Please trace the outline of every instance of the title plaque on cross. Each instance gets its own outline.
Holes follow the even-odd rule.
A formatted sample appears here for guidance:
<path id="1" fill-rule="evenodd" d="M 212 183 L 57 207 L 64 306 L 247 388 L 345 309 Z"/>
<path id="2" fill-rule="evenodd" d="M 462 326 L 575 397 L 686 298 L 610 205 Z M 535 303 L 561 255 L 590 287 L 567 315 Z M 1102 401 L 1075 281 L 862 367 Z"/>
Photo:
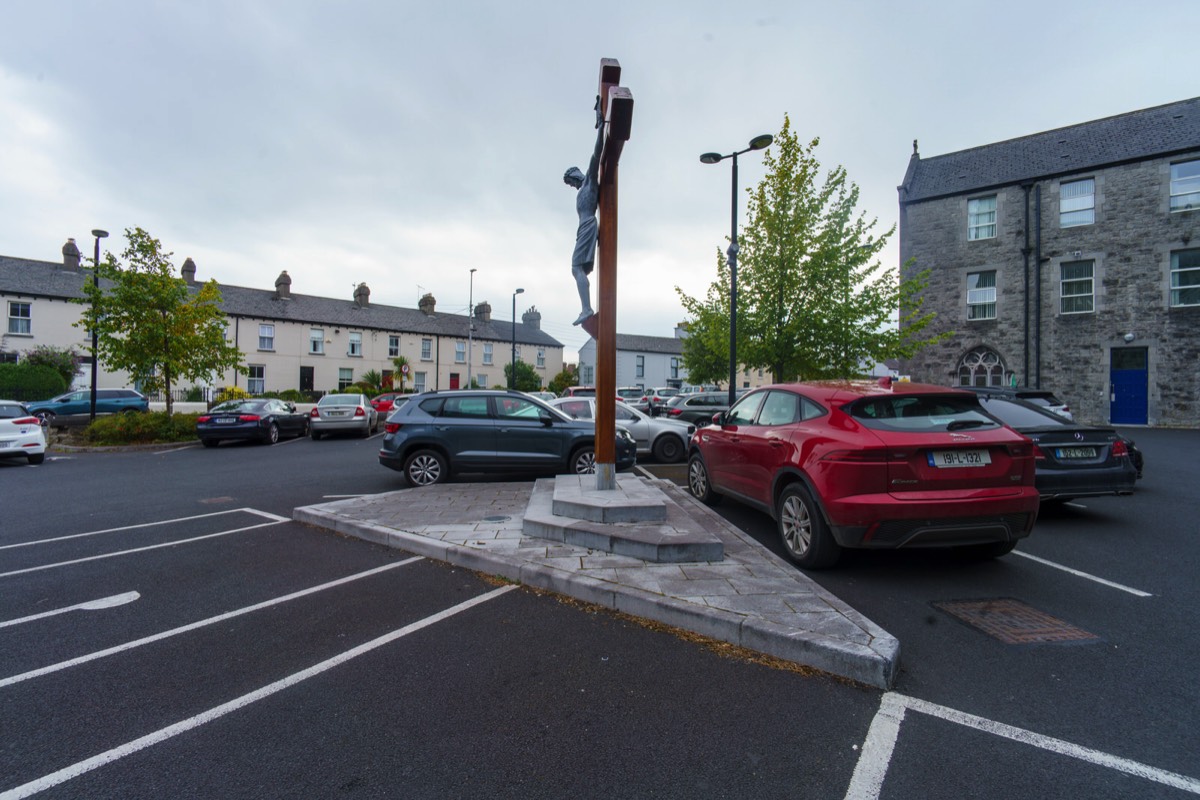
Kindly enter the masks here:
<path id="1" fill-rule="evenodd" d="M 616 59 L 602 59 L 599 80 L 599 112 L 604 130 L 599 162 L 599 220 L 597 270 L 597 313 L 583 320 L 581 325 L 596 341 L 596 489 L 616 489 L 615 468 L 616 339 L 618 188 L 618 166 L 624 144 L 630 137 L 633 107 L 633 99 L 629 90 L 619 85 L 621 69 Z"/>

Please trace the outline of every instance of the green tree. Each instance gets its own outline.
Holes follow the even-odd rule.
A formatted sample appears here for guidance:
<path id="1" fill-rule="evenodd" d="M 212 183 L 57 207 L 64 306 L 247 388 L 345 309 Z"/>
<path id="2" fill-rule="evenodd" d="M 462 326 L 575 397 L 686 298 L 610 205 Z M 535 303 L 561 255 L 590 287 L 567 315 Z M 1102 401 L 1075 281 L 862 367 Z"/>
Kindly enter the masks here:
<path id="1" fill-rule="evenodd" d="M 505 387 L 512 385 L 516 390 L 526 392 L 538 391 L 541 387 L 541 382 L 540 378 L 532 366 L 518 359 L 515 363 L 516 380 L 514 384 L 511 379 L 513 374 L 513 363 L 504 365 Z"/>
<path id="2" fill-rule="evenodd" d="M 562 391 L 571 386 L 577 385 L 577 373 L 574 367 L 568 365 L 549 382 L 547 389 L 557 395 L 561 395 Z"/>
<path id="3" fill-rule="evenodd" d="M 381 373 L 377 370 L 372 369 L 364 372 L 356 384 L 360 388 L 362 392 L 370 397 L 380 394 L 383 390 L 383 378 Z"/>
<path id="4" fill-rule="evenodd" d="M 71 385 L 75 378 L 82 373 L 81 357 L 74 347 L 62 348 L 46 345 L 39 345 L 34 348 L 24 352 L 20 362 L 32 365 L 46 366 L 52 368 L 62 376 L 67 387 Z"/>
<path id="5" fill-rule="evenodd" d="M 407 372 L 411 369 L 409 360 L 403 354 L 391 359 L 395 369 L 393 376 L 393 388 L 400 393 L 405 393 L 405 383 L 407 376 Z"/>
<path id="6" fill-rule="evenodd" d="M 840 165 L 820 179 L 821 167 L 815 155 L 818 138 L 802 146 L 785 115 L 784 126 L 764 155 L 765 177 L 749 194 L 747 227 L 739 237 L 739 270 L 737 356 L 742 367 L 768 369 L 776 382 L 859 375 L 864 363 L 907 357 L 944 336 L 921 338 L 934 314 L 921 312 L 921 295 L 929 277 L 927 269 L 902 282 L 897 269 L 884 269 L 877 258 L 895 229 L 875 235 L 877 221 L 856 210 L 860 191 Z M 683 348 L 690 381 L 698 383 L 727 379 L 729 358 L 729 270 L 726 255 L 718 253 L 717 278 L 701 301 L 676 289 L 689 316 L 689 336 Z M 897 329 L 897 312 L 905 324 Z"/>
<path id="7" fill-rule="evenodd" d="M 230 369 L 245 372 L 239 350 L 225 340 L 226 318 L 220 308 L 221 296 L 215 280 L 193 289 L 182 278 L 175 276 L 169 253 L 163 253 L 161 243 L 139 227 L 124 231 L 128 244 L 122 255 L 127 264 L 123 267 L 110 252 L 101 263 L 93 265 L 102 284 L 98 288 L 89 281 L 83 283 L 85 311 L 76 326 L 97 332 L 99 359 L 111 369 L 126 371 L 147 392 L 164 392 L 168 417 L 173 411 L 171 387 L 180 381 L 213 381 Z"/>

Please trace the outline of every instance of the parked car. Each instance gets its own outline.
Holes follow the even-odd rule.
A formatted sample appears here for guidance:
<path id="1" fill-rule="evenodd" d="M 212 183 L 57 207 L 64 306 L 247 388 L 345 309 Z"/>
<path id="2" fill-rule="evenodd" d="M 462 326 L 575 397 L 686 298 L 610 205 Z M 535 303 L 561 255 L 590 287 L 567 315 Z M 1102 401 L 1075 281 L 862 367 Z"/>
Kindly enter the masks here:
<path id="1" fill-rule="evenodd" d="M 1069 420 L 1073 420 L 1073 415 L 1068 405 L 1061 400 L 1051 391 L 1024 387 L 1002 387 L 998 386 L 978 387 L 965 386 L 959 387 L 983 395 L 1016 398 L 1038 405 Z"/>
<path id="2" fill-rule="evenodd" d="M 647 404 L 643 402 L 644 390 L 640 387 L 618 387 L 616 391 L 617 398 L 631 407 L 643 412 L 647 411 Z"/>
<path id="3" fill-rule="evenodd" d="M 585 474 L 595 472 L 595 424 L 575 419 L 521 392 L 497 390 L 461 390 L 449 392 L 428 392 L 414 397 L 388 419 L 379 456 L 381 465 L 403 472 L 411 485 L 421 486 L 444 482 L 456 473 L 526 471 Z M 618 470 L 631 468 L 636 462 L 636 444 L 630 432 L 617 427 L 615 465 Z"/>
<path id="4" fill-rule="evenodd" d="M 688 442 L 696 427 L 683 422 L 662 418 L 653 418 L 621 402 L 616 402 L 615 407 L 615 423 L 631 433 L 636 443 L 639 457 L 653 455 L 656 460 L 662 463 L 673 463 L 684 459 Z M 592 398 L 560 398 L 548 403 L 574 418 L 594 421 L 596 413 L 596 400 Z"/>
<path id="5" fill-rule="evenodd" d="M 412 396 L 412 393 L 390 392 L 378 395 L 370 400 L 371 404 L 375 409 L 379 417 L 385 418 L 394 408 L 397 404 L 402 403 L 404 399 Z"/>
<path id="6" fill-rule="evenodd" d="M 308 416 L 297 410 L 295 405 L 284 400 L 251 398 L 230 400 L 217 404 L 208 412 L 197 417 L 196 434 L 205 447 L 215 447 L 223 440 L 253 440 L 268 444 L 275 444 L 283 436 L 299 437 L 308 434 Z"/>
<path id="7" fill-rule="evenodd" d="M 44 401 L 31 402 L 26 404 L 28 410 L 49 425 L 53 425 L 57 418 L 91 413 L 91 389 L 85 389 L 66 393 Z M 96 413 L 101 414 L 143 412 L 149 412 L 149 402 L 145 396 L 133 389 L 98 389 L 96 391 Z"/>
<path id="8" fill-rule="evenodd" d="M 529 396 L 542 401 L 545 402 L 556 399 L 559 396 L 552 392 L 546 391 L 534 391 L 532 392 L 526 392 Z"/>
<path id="9" fill-rule="evenodd" d="M 29 464 L 40 464 L 44 462 L 46 446 L 45 432 L 39 418 L 30 412 L 26 406 L 16 401 L 0 400 L 0 458 L 25 458 Z"/>
<path id="10" fill-rule="evenodd" d="M 1033 403 L 1011 397 L 985 393 L 979 395 L 980 402 L 987 413 L 1031 439 L 1035 445 L 1036 473 L 1035 484 L 1043 501 L 1061 502 L 1078 497 L 1132 494 L 1138 473 L 1125 440 L 1111 427 L 1084 425 L 1068 420 Z"/>
<path id="11" fill-rule="evenodd" d="M 323 396 L 309 414 L 309 431 L 312 439 L 317 440 L 327 433 L 354 432 L 366 438 L 378 429 L 378 414 L 365 395 L 356 393 L 345 394 L 330 394 Z"/>
<path id="12" fill-rule="evenodd" d="M 562 397 L 587 396 L 595 396 L 596 390 L 594 386 L 572 386 L 564 389 L 559 396 Z"/>
<path id="13" fill-rule="evenodd" d="M 984 412 L 975 394 L 934 386 L 885 380 L 877 381 L 837 381 L 772 385 L 748 392 L 710 426 L 697 428 L 689 448 L 688 485 L 692 495 L 711 505 L 728 495 L 775 518 L 786 554 L 800 566 L 813 569 L 833 566 L 844 548 L 965 547 L 977 556 L 994 557 L 1009 553 L 1019 539 L 1030 534 L 1039 509 L 1031 441 Z"/>
<path id="14" fill-rule="evenodd" d="M 671 398 L 677 396 L 679 392 L 676 388 L 670 387 L 659 387 L 645 390 L 640 402 L 645 405 L 647 413 L 653 416 L 658 416 L 663 408 Z"/>
<path id="15" fill-rule="evenodd" d="M 697 426 L 710 424 L 714 415 L 729 409 L 727 390 L 720 392 L 706 392 L 676 395 L 666 403 L 661 412 L 663 416 L 687 422 Z M 737 397 L 744 394 L 749 390 L 737 390 Z"/>

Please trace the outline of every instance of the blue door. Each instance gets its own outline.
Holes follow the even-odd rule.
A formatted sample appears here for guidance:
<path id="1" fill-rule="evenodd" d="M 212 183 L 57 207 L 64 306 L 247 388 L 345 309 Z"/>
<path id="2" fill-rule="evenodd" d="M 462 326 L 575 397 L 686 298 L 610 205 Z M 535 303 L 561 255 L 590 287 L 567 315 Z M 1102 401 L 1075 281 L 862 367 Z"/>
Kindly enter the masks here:
<path id="1" fill-rule="evenodd" d="M 1115 425 L 1124 424 L 1143 425 L 1147 423 L 1148 415 L 1147 393 L 1148 381 L 1147 348 L 1113 348 L 1110 353 L 1110 423 Z"/>

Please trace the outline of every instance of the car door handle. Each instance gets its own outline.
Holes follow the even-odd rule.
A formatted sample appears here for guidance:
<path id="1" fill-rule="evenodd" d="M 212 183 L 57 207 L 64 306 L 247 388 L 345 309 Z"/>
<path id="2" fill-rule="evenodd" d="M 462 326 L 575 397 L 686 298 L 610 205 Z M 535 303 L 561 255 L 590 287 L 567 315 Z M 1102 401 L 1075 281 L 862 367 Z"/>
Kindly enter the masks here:
<path id="1" fill-rule="evenodd" d="M 770 446 L 777 448 L 781 448 L 785 447 L 785 443 L 777 439 L 773 439 L 769 441 Z"/>

